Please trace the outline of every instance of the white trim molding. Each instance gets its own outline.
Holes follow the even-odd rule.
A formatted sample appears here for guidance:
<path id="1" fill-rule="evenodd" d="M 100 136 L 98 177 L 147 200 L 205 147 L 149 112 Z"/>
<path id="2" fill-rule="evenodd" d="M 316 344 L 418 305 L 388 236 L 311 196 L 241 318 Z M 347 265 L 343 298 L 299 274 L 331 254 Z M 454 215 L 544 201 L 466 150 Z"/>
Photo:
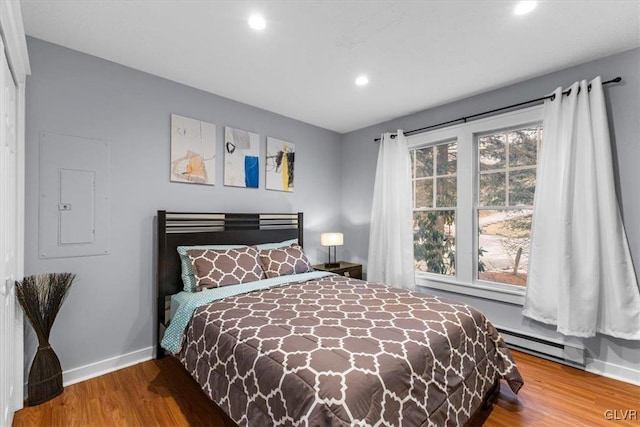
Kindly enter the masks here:
<path id="1" fill-rule="evenodd" d="M 71 369 L 63 372 L 63 385 L 67 386 L 103 375 L 150 360 L 154 358 L 154 347 L 152 346 L 121 355 L 116 356 L 86 365 Z"/>
<path id="2" fill-rule="evenodd" d="M 15 241 L 10 249 L 13 254 L 13 267 L 11 271 L 11 280 L 21 280 L 24 275 L 24 212 L 25 138 L 25 88 L 26 76 L 31 73 L 28 56 L 26 40 L 20 6 L 20 2 L 16 0 L 2 0 L 0 4 L 0 43 L 3 47 L 2 55 L 6 55 L 7 64 L 16 86 L 15 103 L 12 108 L 15 108 L 15 177 L 11 177 L 15 183 L 15 197 L 8 202 L 15 207 L 14 215 Z M 22 312 L 17 302 L 13 301 L 15 312 L 8 330 L 13 336 L 8 340 L 14 343 L 9 349 L 0 348 L 0 359 L 4 365 L 8 374 L 5 381 L 0 381 L 10 391 L 8 400 L 2 400 L 2 414 L 8 414 L 1 419 L 0 425 L 6 421 L 11 424 L 14 412 L 22 408 L 24 396 L 22 386 L 24 374 L 23 360 L 24 356 L 23 323 Z"/>
<path id="3" fill-rule="evenodd" d="M 635 369 L 628 367 L 615 364 L 597 359 L 587 358 L 585 369 L 588 372 L 635 385 L 640 387 L 640 369 Z"/>
<path id="4" fill-rule="evenodd" d="M 17 187 L 16 214 L 16 231 L 17 235 L 15 252 L 16 262 L 16 270 L 17 278 L 24 278 L 24 247 L 25 199 L 25 124 L 26 111 L 25 100 L 25 83 L 23 82 L 18 84 L 17 91 L 17 132 L 16 136 L 17 140 L 17 170 L 16 183 Z M 12 406 L 14 411 L 22 409 L 24 405 L 24 394 L 19 386 L 23 380 L 24 376 L 24 317 L 22 309 L 17 304 L 15 319 L 15 333 L 16 347 L 14 359 L 14 366 L 15 378 L 14 383 L 16 386 Z"/>
<path id="5" fill-rule="evenodd" d="M 144 362 L 151 360 L 155 358 L 155 347 L 148 347 L 125 354 L 116 356 L 75 368 L 70 369 L 63 372 L 63 385 L 65 387 L 110 373 L 122 369 Z M 24 396 L 27 397 L 28 383 L 24 382 Z"/>
<path id="6" fill-rule="evenodd" d="M 519 289 L 512 286 L 501 286 L 498 284 L 491 286 L 487 286 L 483 284 L 484 282 L 479 281 L 475 284 L 460 282 L 454 280 L 450 280 L 444 276 L 440 277 L 433 274 L 420 274 L 416 273 L 416 285 L 424 288 L 440 290 L 465 295 L 517 305 L 523 306 L 524 302 L 524 289 Z"/>
<path id="7" fill-rule="evenodd" d="M 21 12 L 20 3 L 18 0 L 4 0 L 0 2 L 0 28 L 8 54 L 8 60 L 10 68 L 14 74 L 18 84 L 23 84 L 26 80 L 26 76 L 31 74 L 30 64 L 28 54 L 26 40 Z"/>

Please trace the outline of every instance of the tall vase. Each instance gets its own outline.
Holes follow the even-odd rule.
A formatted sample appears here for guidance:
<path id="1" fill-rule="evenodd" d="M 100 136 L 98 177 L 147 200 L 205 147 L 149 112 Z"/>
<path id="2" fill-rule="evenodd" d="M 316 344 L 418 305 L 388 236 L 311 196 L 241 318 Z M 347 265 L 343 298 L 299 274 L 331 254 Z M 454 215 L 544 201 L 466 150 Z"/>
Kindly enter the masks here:
<path id="1" fill-rule="evenodd" d="M 69 273 L 51 273 L 25 277 L 21 282 L 16 282 L 16 292 L 18 299 L 38 338 L 39 345 L 30 369 L 28 385 L 28 402 L 30 406 L 43 403 L 61 394 L 63 390 L 61 363 L 49 342 L 50 332 L 59 310 L 76 275 Z"/>
<path id="2" fill-rule="evenodd" d="M 47 401 L 57 396 L 63 392 L 62 371 L 59 359 L 47 340 L 39 341 L 38 348 L 30 369 L 28 380 L 28 403 L 30 407 Z"/>

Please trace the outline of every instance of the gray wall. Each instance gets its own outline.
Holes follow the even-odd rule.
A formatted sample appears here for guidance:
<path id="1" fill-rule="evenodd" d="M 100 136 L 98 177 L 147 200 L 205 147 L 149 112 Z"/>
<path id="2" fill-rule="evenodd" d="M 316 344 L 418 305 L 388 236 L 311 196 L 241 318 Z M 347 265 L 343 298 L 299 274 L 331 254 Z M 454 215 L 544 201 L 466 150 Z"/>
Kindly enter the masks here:
<path id="1" fill-rule="evenodd" d="M 51 341 L 60 357 L 64 371 L 153 346 L 152 302 L 154 288 L 152 263 L 153 253 L 152 235 L 153 217 L 157 209 L 203 211 L 305 211 L 306 249 L 312 261 L 323 261 L 326 254 L 319 246 L 319 232 L 343 229 L 346 244 L 338 257 L 366 264 L 370 210 L 378 145 L 372 141 L 384 131 L 408 130 L 540 96 L 576 80 L 602 75 L 605 79 L 620 75 L 625 83 L 607 88 L 620 202 L 637 271 L 640 264 L 640 194 L 636 187 L 640 179 L 640 141 L 640 49 L 630 51 L 340 136 L 335 133 L 35 39 L 27 39 L 33 74 L 27 81 L 27 86 L 25 274 L 72 270 L 79 275 L 54 325 Z M 103 256 L 38 260 L 39 132 L 57 133 L 107 140 L 111 146 L 111 254 Z M 215 187 L 169 183 L 169 117 L 171 112 L 218 124 L 218 154 L 222 153 L 222 134 L 225 124 L 261 134 L 262 154 L 266 135 L 296 142 L 296 191 L 292 194 L 264 190 L 263 176 L 260 190 L 223 187 L 221 159 L 217 163 Z M 521 317 L 521 307 L 482 299 L 438 292 L 474 304 L 498 324 L 551 336 L 550 329 Z M 640 343 L 599 337 L 586 341 L 591 358 L 636 369 L 640 361 Z M 27 333 L 25 363 L 29 364 L 35 347 L 34 336 Z"/>
<path id="2" fill-rule="evenodd" d="M 342 140 L 342 203 L 343 207 L 342 224 L 345 235 L 345 258 L 366 264 L 368 247 L 370 213 L 378 146 L 373 140 L 383 132 L 394 131 L 398 129 L 411 130 L 539 97 L 552 92 L 558 86 L 567 87 L 576 80 L 591 79 L 600 74 L 604 81 L 619 75 L 623 78 L 623 83 L 609 86 L 605 89 L 607 96 L 615 163 L 618 174 L 616 178 L 619 199 L 637 274 L 640 270 L 640 192 L 637 187 L 640 179 L 640 73 L 640 48 L 601 59 L 520 83 L 345 134 Z M 547 336 L 556 335 L 550 328 L 523 318 L 520 306 L 444 292 L 428 291 L 468 302 L 485 312 L 490 319 L 503 326 Z M 640 366 L 640 343 L 599 336 L 586 341 L 588 356 L 596 360 L 636 369 Z"/>
<path id="3" fill-rule="evenodd" d="M 153 345 L 152 304 L 154 289 L 152 262 L 153 255 L 153 220 L 156 210 L 232 212 L 305 212 L 305 246 L 312 262 L 325 259 L 326 254 L 319 247 L 319 232 L 339 230 L 340 220 L 340 164 L 334 160 L 339 157 L 341 136 L 336 133 L 201 91 L 36 39 L 29 38 L 27 43 L 33 72 L 27 81 L 25 274 L 65 271 L 77 272 L 77 278 L 53 328 L 51 343 L 59 355 L 64 371 L 145 348 Z M 47 132 L 101 139 L 110 142 L 111 158 L 110 206 L 111 238 L 110 255 L 38 260 L 39 132 Z M 296 167 L 295 192 L 287 193 L 264 190 L 264 172 L 258 190 L 222 186 L 222 132 L 225 125 L 259 133 L 261 137 L 261 152 L 264 157 L 266 136 L 272 136 L 296 143 Z M 170 116 L 171 112 L 217 124 L 217 140 L 216 187 L 169 182 Z M 30 364 L 35 345 L 34 336 L 27 333 L 25 363 Z"/>

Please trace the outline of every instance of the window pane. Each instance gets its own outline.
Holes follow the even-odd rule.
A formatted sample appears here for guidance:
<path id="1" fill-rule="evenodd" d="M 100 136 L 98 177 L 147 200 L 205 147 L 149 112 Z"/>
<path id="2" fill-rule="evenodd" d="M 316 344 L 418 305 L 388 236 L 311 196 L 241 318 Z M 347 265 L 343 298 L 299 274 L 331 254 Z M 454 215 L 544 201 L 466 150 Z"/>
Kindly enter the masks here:
<path id="1" fill-rule="evenodd" d="M 414 249 L 415 267 L 416 271 L 429 272 L 453 276 L 455 276 L 455 268 L 456 264 L 455 253 L 455 210 L 447 210 L 445 211 L 421 212 L 414 212 Z"/>
<path id="2" fill-rule="evenodd" d="M 415 150 L 415 163 L 416 161 L 415 173 L 417 178 L 422 177 L 428 177 L 433 175 L 433 147 L 429 147 Z"/>
<path id="3" fill-rule="evenodd" d="M 506 136 L 504 133 L 482 136 L 478 140 L 478 144 L 480 168 L 481 171 L 505 168 L 505 146 Z"/>
<path id="4" fill-rule="evenodd" d="M 536 165 L 537 155 L 537 149 L 539 134 L 539 127 L 533 127 L 512 131 L 508 133 L 509 149 L 509 167 Z"/>
<path id="5" fill-rule="evenodd" d="M 530 245 L 532 210 L 478 210 L 479 237 L 478 242 L 478 279 L 500 283 L 524 286 L 526 285 Z"/>
<path id="6" fill-rule="evenodd" d="M 443 175 L 452 174 L 456 173 L 457 165 L 457 143 L 450 143 L 448 144 L 443 144 L 436 146 L 437 160 L 437 175 Z"/>
<path id="7" fill-rule="evenodd" d="M 506 186 L 505 180 L 506 174 L 503 172 L 498 172 L 494 173 L 481 174 L 480 179 L 479 188 L 480 192 L 479 197 L 479 206 L 504 206 L 506 202 Z"/>
<path id="8" fill-rule="evenodd" d="M 415 181 L 415 208 L 426 208 L 433 207 L 433 179 L 419 179 Z"/>
<path id="9" fill-rule="evenodd" d="M 509 202 L 511 206 L 522 205 L 533 205 L 536 179 L 536 169 L 523 169 L 525 170 L 511 171 L 509 175 Z"/>
<path id="10" fill-rule="evenodd" d="M 457 181 L 456 177 L 450 177 L 446 178 L 436 178 L 436 207 L 455 207 L 456 205 Z"/>

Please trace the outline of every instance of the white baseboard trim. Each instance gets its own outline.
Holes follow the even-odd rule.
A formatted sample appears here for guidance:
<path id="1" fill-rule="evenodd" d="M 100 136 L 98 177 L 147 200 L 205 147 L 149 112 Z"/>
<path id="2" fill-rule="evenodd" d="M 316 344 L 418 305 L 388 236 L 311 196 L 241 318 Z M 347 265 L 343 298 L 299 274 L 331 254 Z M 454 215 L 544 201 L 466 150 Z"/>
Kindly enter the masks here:
<path id="1" fill-rule="evenodd" d="M 155 347 L 149 347 L 132 352 L 89 364 L 63 372 L 63 385 L 64 387 L 109 373 L 121 369 L 150 360 L 155 357 Z M 25 381 L 23 395 L 26 400 L 28 397 L 28 383 Z"/>
<path id="2" fill-rule="evenodd" d="M 585 369 L 588 372 L 594 373 L 603 376 L 635 385 L 640 386 L 640 370 L 618 365 L 611 363 L 595 359 L 587 358 Z"/>
<path id="3" fill-rule="evenodd" d="M 143 362 L 153 359 L 154 355 L 155 347 L 152 346 L 121 355 L 79 367 L 68 370 L 63 372 L 63 386 L 67 386 L 93 378 L 121 369 Z"/>

